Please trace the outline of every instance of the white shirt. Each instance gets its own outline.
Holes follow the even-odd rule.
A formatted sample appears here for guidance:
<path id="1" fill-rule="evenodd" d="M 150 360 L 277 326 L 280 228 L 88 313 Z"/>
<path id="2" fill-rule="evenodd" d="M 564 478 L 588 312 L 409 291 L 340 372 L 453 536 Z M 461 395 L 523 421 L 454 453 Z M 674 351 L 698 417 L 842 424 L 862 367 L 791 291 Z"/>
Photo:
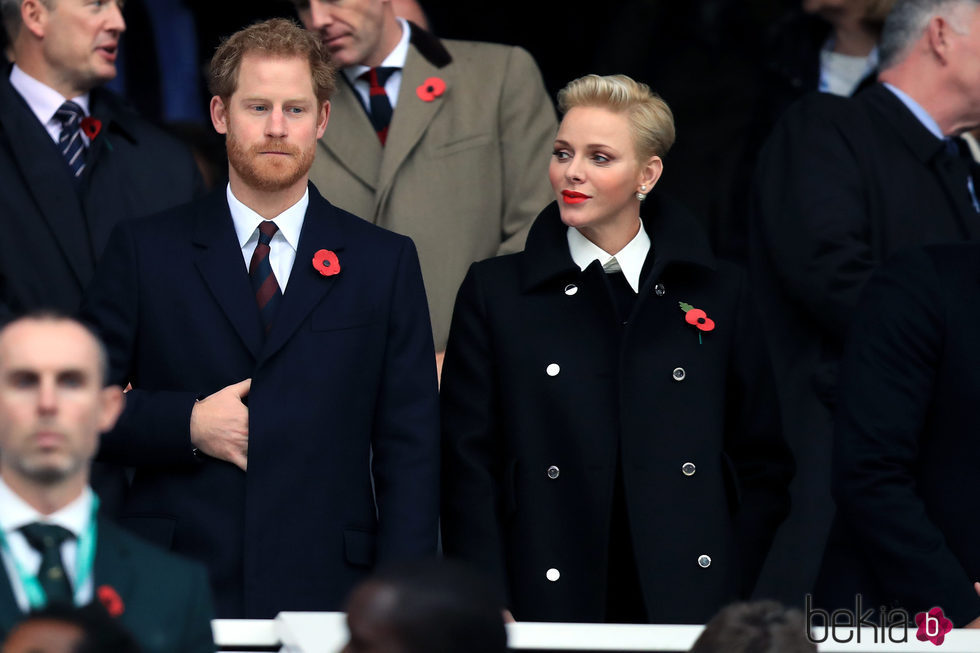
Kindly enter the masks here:
<path id="1" fill-rule="evenodd" d="M 609 254 L 589 240 L 576 229 L 569 226 L 567 233 L 567 239 L 571 256 L 576 265 L 583 271 L 595 260 L 599 261 L 606 273 L 612 273 L 622 270 L 624 276 L 633 290 L 638 293 L 641 271 L 651 246 L 651 241 L 643 226 L 641 218 L 639 232 L 625 247 L 615 254 Z"/>
<path id="2" fill-rule="evenodd" d="M 77 605 L 89 604 L 93 595 L 93 576 L 89 575 L 81 589 L 75 586 L 78 573 L 78 539 L 87 528 L 92 511 L 93 492 L 87 486 L 80 496 L 63 508 L 50 515 L 43 515 L 18 496 L 0 477 L 0 525 L 8 541 L 10 552 L 2 551 L 3 561 L 17 604 L 24 613 L 30 610 L 29 600 L 19 577 L 15 563 L 10 554 L 14 556 L 24 570 L 36 575 L 39 570 L 42 558 L 41 553 L 32 547 L 19 529 L 24 526 L 36 522 L 58 525 L 73 533 L 76 538 L 66 540 L 61 546 L 62 563 L 74 590 Z"/>
<path id="3" fill-rule="evenodd" d="M 28 75 L 15 64 L 12 68 L 9 80 L 14 89 L 22 96 L 39 121 L 47 130 L 53 141 L 57 144 L 62 130 L 62 122 L 55 117 L 56 112 L 66 100 L 62 95 L 50 87 Z M 90 115 L 89 106 L 89 93 L 70 99 L 80 106 L 86 116 Z M 88 138 L 83 131 L 80 135 L 87 148 L 89 144 Z"/>
<path id="4" fill-rule="evenodd" d="M 401 83 L 402 73 L 407 57 L 409 45 L 410 27 L 405 19 L 397 18 L 402 30 L 401 39 L 394 49 L 382 62 L 379 67 L 391 67 L 399 69 L 391 73 L 384 86 L 386 94 L 393 109 L 396 105 Z M 354 65 L 343 69 L 343 73 L 351 83 L 365 107 L 370 108 L 369 93 L 370 85 L 368 81 L 359 77 L 371 68 L 364 65 Z"/>
<path id="5" fill-rule="evenodd" d="M 270 241 L 270 264 L 278 282 L 281 292 L 285 292 L 289 276 L 295 260 L 298 243 L 309 201 L 309 192 L 308 187 L 300 200 L 272 219 L 279 228 Z M 236 198 L 233 193 L 229 182 L 226 194 L 237 237 L 241 248 L 247 270 L 258 242 L 259 234 L 258 227 L 265 219 Z"/>

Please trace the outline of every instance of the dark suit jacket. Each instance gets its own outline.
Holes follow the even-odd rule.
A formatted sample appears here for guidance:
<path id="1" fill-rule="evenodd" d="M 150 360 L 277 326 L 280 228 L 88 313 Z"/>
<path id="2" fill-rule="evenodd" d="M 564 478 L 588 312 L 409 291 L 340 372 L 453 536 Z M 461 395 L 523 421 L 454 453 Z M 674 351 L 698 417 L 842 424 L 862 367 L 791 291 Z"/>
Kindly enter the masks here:
<path id="1" fill-rule="evenodd" d="M 135 636 L 144 653 L 209 653 L 215 650 L 211 627 L 213 614 L 206 574 L 203 568 L 153 547 L 104 519 L 99 519 L 93 578 L 95 591 L 105 584 L 114 589 L 122 601 L 124 611 L 118 618 L 126 629 Z M 5 637 L 23 616 L 16 602 L 4 564 L 0 564 L 0 637 Z"/>
<path id="2" fill-rule="evenodd" d="M 330 205 L 310 185 L 310 203 L 300 237 L 296 260 L 276 319 L 265 339 L 223 188 L 203 200 L 149 219 L 123 223 L 115 231 L 83 306 L 83 315 L 94 323 L 109 347 L 113 382 L 134 384 L 116 430 L 104 436 L 101 454 L 108 460 L 138 467 L 124 514 L 124 523 L 162 545 L 208 564 L 219 617 L 271 618 L 281 610 L 338 610 L 350 588 L 378 562 L 435 553 L 438 509 L 438 401 L 430 326 L 416 253 L 410 239 L 382 230 Z M 188 424 L 195 399 L 250 377 L 248 472 L 216 459 L 197 460 L 191 453 Z M 336 251 L 342 272 L 324 278 L 311 266 L 314 253 L 322 248 Z"/>
<path id="3" fill-rule="evenodd" d="M 0 234 L 0 306 L 14 312 L 48 306 L 74 314 L 114 226 L 122 220 L 154 213 L 187 201 L 203 192 L 200 175 L 189 151 L 175 139 L 149 124 L 123 105 L 121 100 L 103 88 L 91 91 L 90 114 L 102 121 L 102 128 L 89 149 L 86 168 L 79 184 L 72 177 L 68 167 L 45 129 L 16 90 L 9 83 L 9 67 L 0 72 Z"/>
<path id="4" fill-rule="evenodd" d="M 912 614 L 939 605 L 958 628 L 980 616 L 980 600 L 972 586 L 980 577 L 980 523 L 976 518 L 976 499 L 980 494 L 980 413 L 976 410 L 980 389 L 980 342 L 975 333 L 980 319 L 980 243 L 928 247 L 895 258 L 872 278 L 855 313 L 854 324 L 842 362 L 834 458 L 834 490 L 843 538 L 834 538 L 821 577 L 828 592 L 816 597 L 831 607 L 853 605 L 855 591 L 864 594 L 866 606 L 901 605 Z"/>
<path id="5" fill-rule="evenodd" d="M 705 236 L 688 213 L 653 194 L 645 202 L 642 215 L 653 245 L 640 291 L 626 328 L 617 318 L 597 262 L 582 272 L 572 260 L 556 203 L 551 204 L 534 222 L 524 252 L 474 264 L 460 290 L 447 349 L 442 388 L 444 456 L 443 543 L 447 555 L 469 560 L 505 584 L 514 616 L 525 621 L 601 621 L 604 617 L 606 568 L 617 461 L 621 466 L 639 578 L 650 622 L 701 623 L 752 586 L 776 527 L 788 509 L 787 486 L 794 466 L 779 431 L 771 372 L 742 271 L 713 257 Z M 701 335 L 685 318 L 681 300 L 704 310 L 716 323 L 715 330 Z M 551 567 L 561 573 L 557 583 L 545 577 Z M 697 466 L 693 474 L 681 473 L 686 462 Z M 710 566 L 698 565 L 701 555 L 710 556 Z M 555 376 L 546 371 L 552 363 L 559 365 Z"/>
<path id="6" fill-rule="evenodd" d="M 773 555 L 782 557 L 773 571 L 773 587 L 788 590 L 777 597 L 796 605 L 813 586 L 833 512 L 829 488 L 831 413 L 841 344 L 863 286 L 876 267 L 895 251 L 912 245 L 972 239 L 980 235 L 980 218 L 972 207 L 964 179 L 953 180 L 943 146 L 887 88 L 877 84 L 849 99 L 815 93 L 791 108 L 777 126 L 761 154 L 755 182 L 751 240 L 751 277 L 764 313 L 786 433 L 797 459 L 807 461 L 795 480 L 793 511 L 775 545 Z"/>

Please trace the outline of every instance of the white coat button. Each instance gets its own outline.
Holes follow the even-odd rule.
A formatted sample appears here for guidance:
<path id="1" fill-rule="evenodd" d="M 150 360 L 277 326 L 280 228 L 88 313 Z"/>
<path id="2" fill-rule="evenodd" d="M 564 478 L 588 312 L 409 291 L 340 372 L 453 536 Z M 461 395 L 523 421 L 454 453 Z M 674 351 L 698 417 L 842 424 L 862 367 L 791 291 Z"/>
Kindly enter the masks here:
<path id="1" fill-rule="evenodd" d="M 665 296 L 665 286 L 661 283 L 657 283 L 654 288 L 655 294 L 659 297 Z"/>
<path id="2" fill-rule="evenodd" d="M 698 559 L 698 563 L 701 568 L 708 568 L 711 564 L 711 560 L 710 556 L 706 555 L 701 555 Z"/>
<path id="3" fill-rule="evenodd" d="M 682 473 L 686 476 L 691 476 L 695 474 L 696 468 L 695 464 L 689 462 L 685 462 L 682 466 Z"/>
<path id="4" fill-rule="evenodd" d="M 553 377 L 558 375 L 560 371 L 560 367 L 557 363 L 552 363 L 547 366 L 546 371 L 547 375 Z"/>
<path id="5" fill-rule="evenodd" d="M 574 284 L 567 284 L 564 289 L 564 293 L 569 296 L 575 295 L 578 291 L 578 287 Z"/>
<path id="6" fill-rule="evenodd" d="M 683 381 L 686 376 L 685 370 L 681 367 L 677 367 L 672 371 L 672 376 L 675 381 Z"/>
<path id="7" fill-rule="evenodd" d="M 560 577 L 560 573 L 558 569 L 554 568 L 549 568 L 546 573 L 546 577 L 549 581 L 554 582 L 558 581 Z"/>
<path id="8" fill-rule="evenodd" d="M 547 472 L 548 477 L 553 480 L 558 478 L 560 474 L 560 469 L 556 466 L 553 465 L 548 467 Z"/>

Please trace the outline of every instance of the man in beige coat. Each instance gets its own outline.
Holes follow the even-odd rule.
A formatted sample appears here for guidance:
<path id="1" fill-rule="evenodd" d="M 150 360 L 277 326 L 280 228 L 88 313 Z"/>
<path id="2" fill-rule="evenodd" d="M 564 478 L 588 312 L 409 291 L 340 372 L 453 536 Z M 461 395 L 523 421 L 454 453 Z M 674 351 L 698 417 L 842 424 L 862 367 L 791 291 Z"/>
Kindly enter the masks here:
<path id="1" fill-rule="evenodd" d="M 296 0 L 300 16 L 307 28 L 319 33 L 344 74 L 331 103 L 332 127 L 320 142 L 310 177 L 321 193 L 338 206 L 386 228 L 412 237 L 418 249 L 431 315 L 436 352 L 445 350 L 455 294 L 471 262 L 522 249 L 531 220 L 553 199 L 546 172 L 557 126 L 554 111 L 533 58 L 521 48 L 485 43 L 441 40 L 396 16 L 389 0 L 349 0 L 344 3 Z M 371 71 L 381 66 L 377 81 L 393 108 L 384 146 L 369 115 L 379 90 L 371 91 Z"/>

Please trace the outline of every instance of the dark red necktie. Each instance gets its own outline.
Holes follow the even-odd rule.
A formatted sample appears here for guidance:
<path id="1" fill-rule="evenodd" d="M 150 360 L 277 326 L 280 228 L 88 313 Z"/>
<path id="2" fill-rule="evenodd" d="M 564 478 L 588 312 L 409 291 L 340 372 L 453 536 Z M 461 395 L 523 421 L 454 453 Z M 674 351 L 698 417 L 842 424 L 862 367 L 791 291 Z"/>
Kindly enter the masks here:
<path id="1" fill-rule="evenodd" d="M 253 291 L 255 295 L 263 327 L 268 331 L 278 308 L 282 295 L 279 285 L 272 268 L 269 256 L 271 239 L 278 230 L 278 226 L 272 220 L 264 220 L 259 227 L 259 240 L 253 253 L 249 266 L 249 273 Z"/>
<path id="2" fill-rule="evenodd" d="M 384 86 L 389 77 L 399 69 L 395 67 L 375 67 L 362 74 L 361 77 L 369 82 L 369 118 L 382 145 L 385 144 L 387 135 L 393 112 L 392 106 L 385 90 Z"/>

